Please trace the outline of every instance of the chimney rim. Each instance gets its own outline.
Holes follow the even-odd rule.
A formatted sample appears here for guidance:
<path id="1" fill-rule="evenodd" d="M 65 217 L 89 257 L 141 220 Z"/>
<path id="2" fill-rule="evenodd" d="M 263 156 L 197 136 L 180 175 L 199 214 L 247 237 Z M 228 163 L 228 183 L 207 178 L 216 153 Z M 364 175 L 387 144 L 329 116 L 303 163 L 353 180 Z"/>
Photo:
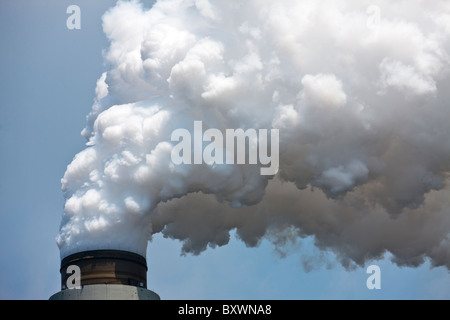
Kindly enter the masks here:
<path id="1" fill-rule="evenodd" d="M 79 261 L 85 260 L 96 259 L 102 259 L 109 260 L 113 259 L 132 262 L 137 263 L 145 267 L 146 271 L 148 271 L 148 268 L 146 258 L 136 253 L 130 251 L 109 249 L 100 249 L 94 250 L 81 251 L 77 253 L 72 254 L 66 257 L 61 260 L 60 272 L 62 272 L 64 268 Z"/>

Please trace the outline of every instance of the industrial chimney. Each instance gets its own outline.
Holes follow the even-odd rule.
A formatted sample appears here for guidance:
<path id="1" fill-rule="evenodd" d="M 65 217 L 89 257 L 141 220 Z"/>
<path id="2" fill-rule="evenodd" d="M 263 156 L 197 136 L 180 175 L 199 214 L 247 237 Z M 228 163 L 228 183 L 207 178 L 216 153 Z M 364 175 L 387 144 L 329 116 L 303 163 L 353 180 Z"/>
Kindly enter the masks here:
<path id="1" fill-rule="evenodd" d="M 147 264 L 145 258 L 132 252 L 116 250 L 97 250 L 81 252 L 71 255 L 62 260 L 60 269 L 61 277 L 61 291 L 50 297 L 50 300 L 159 300 L 160 298 L 156 293 L 147 289 Z M 75 288 L 73 283 L 77 283 Z"/>

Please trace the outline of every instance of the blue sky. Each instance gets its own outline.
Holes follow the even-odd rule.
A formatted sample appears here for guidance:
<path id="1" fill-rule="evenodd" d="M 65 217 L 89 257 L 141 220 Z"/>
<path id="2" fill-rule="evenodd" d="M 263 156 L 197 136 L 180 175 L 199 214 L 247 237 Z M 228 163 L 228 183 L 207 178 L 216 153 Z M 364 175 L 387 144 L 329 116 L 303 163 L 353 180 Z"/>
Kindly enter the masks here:
<path id="1" fill-rule="evenodd" d="M 79 133 L 86 126 L 86 118 L 94 99 L 96 81 L 105 70 L 102 53 L 108 44 L 101 27 L 101 15 L 116 2 L 109 0 L 84 1 L 2 0 L 0 4 L 0 151 L 0 299 L 46 299 L 59 290 L 59 251 L 55 242 L 64 203 L 60 180 L 75 154 L 85 148 L 85 140 Z M 322 266 L 310 272 L 305 272 L 301 265 L 300 255 L 294 247 L 284 259 L 280 257 L 269 242 L 265 241 L 257 248 L 248 248 L 233 236 L 230 244 L 222 248 L 210 249 L 198 256 L 180 256 L 181 243 L 156 235 L 147 252 L 149 267 L 149 288 L 157 292 L 164 299 L 450 299 L 450 273 L 444 268 L 430 269 L 428 263 L 418 268 L 399 268 L 387 260 L 374 262 L 382 269 L 382 290 L 369 291 L 366 287 L 367 271 L 361 268 L 348 272 L 335 261 L 329 268 Z M 81 30 L 67 30 L 66 25 L 66 9 L 71 3 L 81 7 Z M 312 239 L 306 239 L 302 245 L 301 253 L 315 255 L 319 252 L 312 247 Z"/>

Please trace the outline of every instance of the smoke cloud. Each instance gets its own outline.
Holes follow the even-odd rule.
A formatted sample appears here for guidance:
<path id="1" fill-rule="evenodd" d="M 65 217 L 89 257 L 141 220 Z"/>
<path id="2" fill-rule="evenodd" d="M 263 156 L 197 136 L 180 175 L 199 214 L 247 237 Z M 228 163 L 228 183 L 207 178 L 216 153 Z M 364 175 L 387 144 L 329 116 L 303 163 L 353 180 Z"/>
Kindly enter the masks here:
<path id="1" fill-rule="evenodd" d="M 66 201 L 58 241 L 62 256 L 88 249 L 123 249 L 145 255 L 147 243 L 156 232 L 183 242 L 183 253 L 199 254 L 210 247 L 227 245 L 232 230 L 250 247 L 256 246 L 264 239 L 269 239 L 276 247 L 311 236 L 320 250 L 332 252 L 344 266 L 350 268 L 389 253 L 398 265 L 417 266 L 429 259 L 432 265 L 450 267 L 450 107 L 450 4 L 446 1 L 377 1 L 161 0 L 148 10 L 138 1 L 120 2 L 103 15 L 103 29 L 111 44 L 104 54 L 107 70 L 97 82 L 95 101 L 82 134 L 87 140 L 88 147 L 77 155 L 61 180 Z M 279 172 L 274 176 L 261 176 L 260 165 L 173 165 L 171 133 L 179 128 L 194 131 L 194 121 L 202 121 L 204 129 L 279 129 Z"/>

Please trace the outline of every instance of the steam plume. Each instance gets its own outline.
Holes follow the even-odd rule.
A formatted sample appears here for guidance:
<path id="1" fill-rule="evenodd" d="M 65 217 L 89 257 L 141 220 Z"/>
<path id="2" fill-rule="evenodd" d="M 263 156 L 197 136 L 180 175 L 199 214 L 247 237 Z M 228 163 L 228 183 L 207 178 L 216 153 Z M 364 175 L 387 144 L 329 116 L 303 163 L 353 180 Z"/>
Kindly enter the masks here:
<path id="1" fill-rule="evenodd" d="M 74 158 L 62 180 L 66 202 L 58 242 L 62 257 L 80 250 L 109 248 L 130 250 L 145 255 L 148 240 L 156 233 L 183 241 L 183 253 L 199 254 L 208 247 L 227 245 L 232 229 L 249 246 L 256 246 L 265 236 L 277 244 L 313 235 L 317 248 L 333 251 L 344 266 L 361 265 L 390 251 L 396 264 L 416 266 L 429 259 L 433 265 L 450 267 L 450 194 L 448 175 L 450 168 L 450 4 L 446 1 L 377 1 L 161 0 L 147 10 L 138 1 L 120 2 L 103 16 L 103 29 L 111 44 L 104 56 L 108 69 L 97 82 L 96 99 L 82 135 L 88 140 L 88 147 Z M 259 165 L 174 165 L 171 160 L 171 133 L 180 127 L 193 131 L 194 121 L 203 121 L 204 128 L 231 129 L 280 129 L 280 169 L 275 177 L 261 176 Z M 375 17 L 366 8 L 375 8 Z"/>

